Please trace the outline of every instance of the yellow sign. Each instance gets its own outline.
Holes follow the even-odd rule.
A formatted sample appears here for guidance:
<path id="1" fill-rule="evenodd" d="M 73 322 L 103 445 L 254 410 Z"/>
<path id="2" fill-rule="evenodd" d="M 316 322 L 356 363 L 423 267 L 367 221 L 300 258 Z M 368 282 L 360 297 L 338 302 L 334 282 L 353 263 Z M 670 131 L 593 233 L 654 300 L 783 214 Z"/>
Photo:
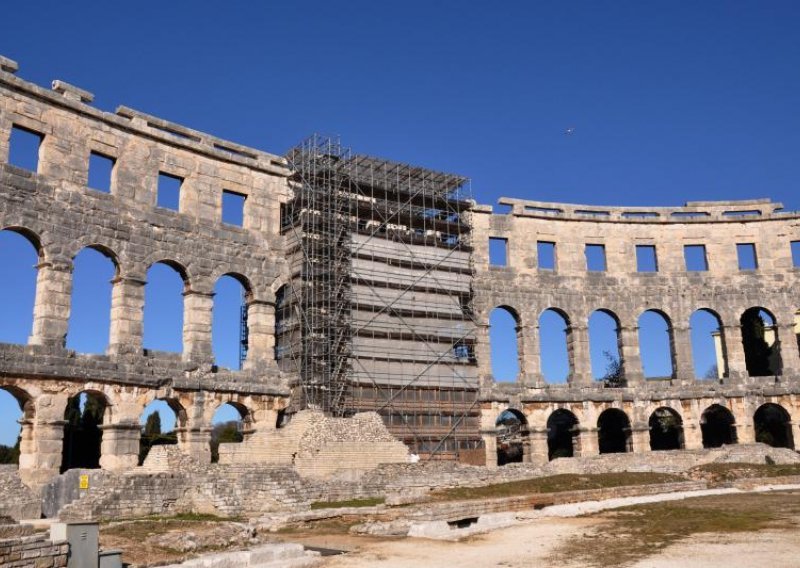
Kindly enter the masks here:
<path id="1" fill-rule="evenodd" d="M 84 490 L 88 489 L 89 487 L 89 476 L 87 475 L 80 475 L 79 478 L 79 489 Z"/>

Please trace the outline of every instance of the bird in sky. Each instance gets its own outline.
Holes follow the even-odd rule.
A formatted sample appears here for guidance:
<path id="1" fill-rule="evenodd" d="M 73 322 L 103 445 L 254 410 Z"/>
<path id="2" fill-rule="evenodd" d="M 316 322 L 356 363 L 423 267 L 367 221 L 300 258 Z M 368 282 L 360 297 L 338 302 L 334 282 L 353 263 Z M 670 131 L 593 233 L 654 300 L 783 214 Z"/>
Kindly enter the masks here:
<path id="1" fill-rule="evenodd" d="M 568 127 L 564 132 L 565 135 L 571 135 L 575 132 L 575 128 L 573 127 Z"/>

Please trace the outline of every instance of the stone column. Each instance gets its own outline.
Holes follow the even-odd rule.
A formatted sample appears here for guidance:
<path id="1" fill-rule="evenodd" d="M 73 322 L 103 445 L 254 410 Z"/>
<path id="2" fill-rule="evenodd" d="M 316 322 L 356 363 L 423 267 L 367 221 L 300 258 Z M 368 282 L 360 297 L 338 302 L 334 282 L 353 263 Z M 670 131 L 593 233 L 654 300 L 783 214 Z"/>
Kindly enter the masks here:
<path id="1" fill-rule="evenodd" d="M 549 459 L 548 432 L 546 428 L 544 429 L 532 429 L 529 431 L 530 449 L 530 457 L 529 462 L 535 464 L 539 464 L 539 465 L 548 463 Z"/>
<path id="2" fill-rule="evenodd" d="M 23 479 L 36 467 L 36 446 L 34 436 L 35 424 L 33 420 L 22 418 L 18 421 L 21 427 L 20 438 L 20 446 L 19 467 L 20 475 Z"/>
<path id="3" fill-rule="evenodd" d="M 687 325 L 674 326 L 674 324 L 671 329 L 670 339 L 674 370 L 674 375 L 680 384 L 687 385 L 693 383 L 695 379 L 692 360 L 692 355 L 690 329 Z"/>
<path id="4" fill-rule="evenodd" d="M 244 369 L 262 368 L 266 366 L 276 367 L 274 350 L 275 346 L 275 303 L 250 299 L 247 304 L 248 352 L 244 365 Z"/>
<path id="5" fill-rule="evenodd" d="M 639 347 L 638 334 L 638 327 L 628 327 L 620 326 L 618 342 L 622 368 L 627 386 L 633 386 L 643 383 L 644 378 Z"/>
<path id="6" fill-rule="evenodd" d="M 27 454 L 25 460 L 21 459 L 19 473 L 23 482 L 37 490 L 53 478 L 59 475 L 62 459 L 63 443 L 65 420 L 46 420 L 33 423 L 32 442 L 36 452 Z"/>
<path id="7" fill-rule="evenodd" d="M 800 353 L 798 346 L 797 338 L 795 334 L 795 325 L 793 321 L 790 323 L 778 324 L 778 335 L 781 361 L 782 365 L 782 376 L 787 379 L 800 377 Z"/>
<path id="8" fill-rule="evenodd" d="M 729 377 L 730 381 L 737 381 L 748 377 L 740 324 L 735 325 L 723 325 L 723 334 Z"/>
<path id="9" fill-rule="evenodd" d="M 497 459 L 497 442 L 496 433 L 493 429 L 489 431 L 485 430 L 481 430 L 480 433 L 484 443 L 486 458 L 486 467 L 491 468 L 498 468 Z"/>
<path id="10" fill-rule="evenodd" d="M 570 325 L 567 338 L 568 346 L 568 352 L 570 357 L 571 373 L 569 380 L 570 384 L 577 386 L 582 386 L 591 385 L 593 379 L 591 369 L 591 365 L 589 347 L 588 328 L 586 326 Z"/>
<path id="11" fill-rule="evenodd" d="M 701 425 L 693 420 L 690 422 L 684 422 L 683 427 L 684 445 L 686 450 L 698 450 L 703 449 L 702 432 Z"/>
<path id="12" fill-rule="evenodd" d="M 528 325 L 522 325 L 517 328 L 519 348 L 520 350 L 520 382 L 526 386 L 541 387 L 545 384 L 541 372 L 541 361 L 539 339 L 539 328 L 537 324 L 530 324 Z"/>
<path id="13" fill-rule="evenodd" d="M 793 441 L 793 445 L 792 449 L 797 450 L 800 446 L 800 420 L 796 420 L 791 422 L 790 423 Z"/>
<path id="14" fill-rule="evenodd" d="M 117 355 L 128 354 L 138 355 L 142 353 L 143 327 L 144 290 L 145 282 L 138 279 L 122 277 L 118 277 L 112 280 L 111 321 L 108 353 Z"/>
<path id="15" fill-rule="evenodd" d="M 579 429 L 580 447 L 580 457 L 594 456 L 599 455 L 598 429 L 595 427 L 582 427 Z"/>
<path id="16" fill-rule="evenodd" d="M 105 470 L 112 471 L 128 471 L 138 466 L 138 458 L 140 442 L 141 428 L 139 424 L 134 422 L 124 422 L 112 424 L 104 424 L 99 427 L 102 433 L 100 467 Z"/>
<path id="17" fill-rule="evenodd" d="M 735 428 L 736 438 L 736 442 L 740 444 L 750 444 L 755 443 L 755 430 L 753 420 L 740 419 L 740 417 L 736 417 L 736 421 L 732 428 Z"/>
<path id="18" fill-rule="evenodd" d="M 489 333 L 489 325 L 484 323 L 480 323 L 476 325 L 476 337 L 475 354 L 478 365 L 478 373 L 479 377 L 488 377 L 492 376 L 491 361 L 491 353 Z"/>
<path id="19" fill-rule="evenodd" d="M 193 403 L 185 408 L 186 414 L 186 421 L 184 426 L 177 429 L 178 439 L 178 445 L 182 453 L 190 456 L 202 463 L 211 463 L 210 443 L 211 439 L 211 431 L 210 418 L 206 420 L 205 405 L 205 392 L 196 392 Z"/>
<path id="20" fill-rule="evenodd" d="M 184 317 L 183 332 L 184 360 L 213 362 L 212 335 L 213 302 L 214 294 L 189 290 L 184 293 Z"/>
<path id="21" fill-rule="evenodd" d="M 72 267 L 70 263 L 53 263 L 45 262 L 38 265 L 33 325 L 32 334 L 29 340 L 30 344 L 60 347 L 65 347 L 70 312 L 72 281 Z"/>
<path id="22" fill-rule="evenodd" d="M 649 426 L 645 424 L 636 424 L 631 429 L 632 452 L 637 454 L 644 453 L 651 451 L 650 444 L 650 435 Z"/>

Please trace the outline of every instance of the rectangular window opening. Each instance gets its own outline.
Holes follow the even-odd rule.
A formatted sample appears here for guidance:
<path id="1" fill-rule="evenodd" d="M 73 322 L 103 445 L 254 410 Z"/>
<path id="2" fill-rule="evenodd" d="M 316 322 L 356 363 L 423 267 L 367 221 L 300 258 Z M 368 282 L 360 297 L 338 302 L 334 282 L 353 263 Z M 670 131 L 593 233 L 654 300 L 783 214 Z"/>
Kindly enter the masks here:
<path id="1" fill-rule="evenodd" d="M 738 264 L 739 270 L 745 271 L 748 270 L 756 270 L 758 266 L 756 247 L 754 243 L 738 243 L 736 246 L 737 250 Z"/>
<path id="2" fill-rule="evenodd" d="M 593 272 L 604 272 L 607 268 L 605 246 L 601 244 L 585 244 L 585 251 L 587 270 Z"/>
<path id="3" fill-rule="evenodd" d="M 95 152 L 91 152 L 89 158 L 88 181 L 87 185 L 91 189 L 102 192 L 111 193 L 113 171 L 115 164 L 114 158 Z"/>
<path id="4" fill-rule="evenodd" d="M 791 241 L 790 245 L 791 249 L 792 258 L 793 266 L 796 268 L 800 268 L 800 241 Z"/>
<path id="5" fill-rule="evenodd" d="M 556 243 L 547 241 L 537 241 L 537 248 L 538 268 L 544 270 L 549 270 L 556 271 Z"/>
<path id="6" fill-rule="evenodd" d="M 40 149 L 43 139 L 43 135 L 34 131 L 16 125 L 12 125 L 10 140 L 9 155 L 9 164 L 27 170 L 34 172 L 38 172 L 38 166 Z"/>
<path id="7" fill-rule="evenodd" d="M 182 178 L 161 172 L 159 172 L 157 194 L 157 207 L 179 211 L 180 193 L 184 179 Z"/>
<path id="8" fill-rule="evenodd" d="M 658 272 L 658 267 L 656 249 L 655 245 L 636 245 L 636 252 L 637 272 Z"/>
<path id="9" fill-rule="evenodd" d="M 508 239 L 496 237 L 489 237 L 489 262 L 490 266 L 496 266 L 503 267 L 508 266 Z"/>
<path id="10" fill-rule="evenodd" d="M 246 195 L 227 190 L 223 190 L 222 201 L 222 219 L 223 223 L 242 227 L 244 220 L 244 211 Z"/>
<path id="11" fill-rule="evenodd" d="M 687 271 L 708 271 L 708 264 L 705 245 L 684 245 L 684 256 L 686 268 Z"/>

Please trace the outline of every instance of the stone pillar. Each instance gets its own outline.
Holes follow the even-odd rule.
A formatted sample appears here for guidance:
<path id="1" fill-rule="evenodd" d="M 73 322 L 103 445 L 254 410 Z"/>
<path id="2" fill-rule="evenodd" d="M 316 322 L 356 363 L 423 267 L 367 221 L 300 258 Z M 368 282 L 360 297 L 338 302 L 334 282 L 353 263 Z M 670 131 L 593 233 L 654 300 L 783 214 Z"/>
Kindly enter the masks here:
<path id="1" fill-rule="evenodd" d="M 795 326 L 794 321 L 778 325 L 778 335 L 781 361 L 782 365 L 782 376 L 786 378 L 800 378 L 800 352 L 798 348 L 797 336 L 795 334 Z"/>
<path id="2" fill-rule="evenodd" d="M 213 302 L 214 294 L 189 290 L 184 293 L 184 315 L 183 334 L 184 358 L 193 361 L 213 361 L 212 335 Z"/>
<path id="3" fill-rule="evenodd" d="M 178 445 L 182 453 L 188 455 L 202 463 L 211 463 L 210 443 L 211 439 L 211 428 L 210 419 L 211 410 L 209 407 L 209 418 L 206 420 L 205 403 L 205 392 L 197 392 L 194 396 L 194 401 L 185 408 L 186 414 L 186 421 L 184 426 L 177 429 L 178 439 Z"/>
<path id="4" fill-rule="evenodd" d="M 698 422 L 692 421 L 688 423 L 684 422 L 683 427 L 684 445 L 684 449 L 689 450 L 698 450 L 703 449 L 702 432 L 701 426 Z"/>
<path id="5" fill-rule="evenodd" d="M 491 468 L 498 468 L 497 459 L 497 443 L 496 432 L 493 430 L 488 431 L 482 429 L 480 433 L 483 440 L 486 456 L 486 467 Z"/>
<path id="6" fill-rule="evenodd" d="M 492 376 L 491 361 L 491 353 L 489 333 L 489 325 L 484 323 L 476 324 L 476 336 L 475 355 L 477 360 L 479 377 L 488 377 Z"/>
<path id="7" fill-rule="evenodd" d="M 36 446 L 34 436 L 35 424 L 33 420 L 22 418 L 18 421 L 21 427 L 20 438 L 20 446 L 19 467 L 20 475 L 23 479 L 36 467 Z"/>
<path id="8" fill-rule="evenodd" d="M 651 451 L 650 444 L 650 435 L 649 426 L 645 424 L 636 424 L 631 429 L 632 452 L 637 454 L 644 453 Z"/>
<path id="9" fill-rule="evenodd" d="M 796 420 L 791 422 L 790 421 L 791 433 L 792 431 L 793 444 L 792 449 L 797 450 L 800 446 L 800 420 Z"/>
<path id="10" fill-rule="evenodd" d="M 275 367 L 275 306 L 274 302 L 269 302 L 250 299 L 247 304 L 248 352 L 244 365 L 244 369 L 262 368 L 266 365 Z"/>
<path id="11" fill-rule="evenodd" d="M 695 379 L 692 360 L 692 356 L 690 328 L 685 325 L 671 327 L 670 339 L 674 369 L 674 377 L 682 384 L 687 385 L 693 383 Z"/>
<path id="12" fill-rule="evenodd" d="M 527 386 L 540 387 L 544 385 L 544 380 L 541 373 L 541 362 L 539 338 L 539 328 L 537 324 L 531 324 L 517 327 L 519 350 L 520 348 L 520 382 Z"/>
<path id="13" fill-rule="evenodd" d="M 736 325 L 723 325 L 724 339 L 725 348 L 729 378 L 732 381 L 741 380 L 748 377 L 748 375 L 745 358 L 745 353 L 742 341 L 741 326 L 737 323 Z"/>
<path id="14" fill-rule="evenodd" d="M 638 327 L 625 327 L 621 326 L 619 330 L 619 335 L 618 342 L 622 368 L 627 386 L 632 386 L 640 384 L 644 381 L 638 338 Z"/>
<path id="15" fill-rule="evenodd" d="M 134 422 L 122 422 L 124 423 L 106 424 L 99 426 L 102 434 L 100 465 L 102 469 L 110 471 L 128 471 L 138 466 L 138 458 L 140 442 L 141 428 L 139 424 Z"/>
<path id="16" fill-rule="evenodd" d="M 736 421 L 732 428 L 735 428 L 736 438 L 736 442 L 740 444 L 750 444 L 755 443 L 755 429 L 752 419 L 748 420 L 736 417 Z"/>
<path id="17" fill-rule="evenodd" d="M 570 358 L 571 374 L 569 378 L 569 383 L 576 386 L 583 386 L 590 385 L 593 380 L 591 369 L 589 346 L 588 328 L 586 326 L 570 325 L 567 338 L 568 346 L 568 351 Z"/>
<path id="18" fill-rule="evenodd" d="M 32 445 L 36 448 L 34 453 L 27 452 L 26 459 L 20 461 L 20 476 L 23 482 L 36 490 L 48 482 L 59 474 L 62 461 L 62 456 L 65 420 L 46 420 L 44 421 L 37 421 L 33 424 Z"/>
<path id="19" fill-rule="evenodd" d="M 594 456 L 599 455 L 598 429 L 595 427 L 581 427 L 579 431 L 580 447 L 580 457 Z"/>
<path id="20" fill-rule="evenodd" d="M 530 458 L 528 462 L 539 465 L 548 463 L 549 459 L 548 432 L 546 428 L 544 429 L 532 429 L 529 431 L 530 449 Z"/>
<path id="21" fill-rule="evenodd" d="M 132 354 L 137 355 L 142 353 L 143 327 L 144 289 L 145 281 L 137 279 L 122 277 L 118 277 L 112 280 L 111 321 L 108 354 Z"/>
<path id="22" fill-rule="evenodd" d="M 72 281 L 72 267 L 70 263 L 51 263 L 45 262 L 38 265 L 32 334 L 29 340 L 30 344 L 60 347 L 65 347 L 70 312 Z"/>

